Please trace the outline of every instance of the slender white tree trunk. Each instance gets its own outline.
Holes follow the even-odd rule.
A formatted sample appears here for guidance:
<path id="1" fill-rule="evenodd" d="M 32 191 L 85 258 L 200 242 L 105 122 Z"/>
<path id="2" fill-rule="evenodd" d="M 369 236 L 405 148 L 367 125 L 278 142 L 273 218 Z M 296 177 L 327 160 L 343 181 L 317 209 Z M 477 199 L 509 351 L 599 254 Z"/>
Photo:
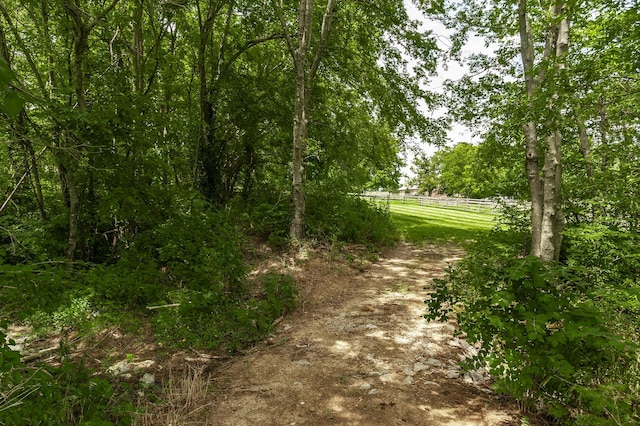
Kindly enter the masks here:
<path id="1" fill-rule="evenodd" d="M 292 186 L 293 216 L 290 227 L 290 236 L 296 241 L 303 241 L 305 229 L 305 214 L 306 206 L 304 182 L 304 154 L 306 146 L 306 140 L 308 133 L 308 109 L 309 101 L 307 97 L 307 55 L 310 44 L 310 36 L 313 11 L 313 0 L 300 0 L 298 12 L 298 44 L 293 54 L 295 70 L 295 91 L 293 137 Z"/>
<path id="2" fill-rule="evenodd" d="M 311 42 L 313 7 L 313 0 L 300 0 L 298 7 L 298 22 L 297 45 L 295 46 L 291 43 L 288 29 L 282 9 L 277 2 L 273 0 L 274 6 L 282 25 L 286 41 L 293 59 L 295 70 L 295 90 L 293 136 L 292 180 L 292 191 L 293 215 L 290 226 L 290 236 L 295 241 L 303 241 L 305 232 L 305 217 L 306 209 L 305 190 L 304 155 L 306 148 L 311 101 L 312 85 L 326 48 L 337 0 L 328 0 L 324 14 L 318 43 L 314 50 L 313 58 L 308 59 Z"/>
<path id="3" fill-rule="evenodd" d="M 559 104 L 557 87 L 547 101 L 547 115 L 551 118 L 541 125 L 533 118 L 527 120 L 523 125 L 526 149 L 526 169 L 532 203 L 532 235 L 531 254 L 545 261 L 557 260 L 559 256 L 565 222 L 561 204 L 562 162 L 562 134 L 560 130 L 561 108 Z M 569 44 L 569 25 L 563 0 L 553 2 L 549 9 L 550 23 L 547 29 L 545 40 L 545 48 L 540 63 L 536 66 L 533 36 L 529 21 L 528 0 L 519 0 L 519 18 L 520 48 L 524 69 L 524 75 L 529 111 L 535 111 L 535 98 L 544 82 L 550 66 L 555 68 L 555 74 L 562 73 L 566 67 L 564 60 Z M 543 168 L 540 168 L 538 151 L 539 139 L 538 130 L 541 126 L 546 134 L 544 141 L 545 149 Z"/>

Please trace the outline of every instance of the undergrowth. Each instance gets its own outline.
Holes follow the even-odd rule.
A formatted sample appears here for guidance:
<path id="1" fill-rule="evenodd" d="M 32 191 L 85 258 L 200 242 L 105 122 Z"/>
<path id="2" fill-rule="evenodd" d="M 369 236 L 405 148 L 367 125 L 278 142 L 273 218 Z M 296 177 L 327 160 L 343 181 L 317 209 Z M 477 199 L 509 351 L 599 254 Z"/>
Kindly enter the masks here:
<path id="1" fill-rule="evenodd" d="M 479 355 L 465 362 L 467 368 L 487 367 L 495 380 L 494 390 L 520 399 L 525 406 L 542 408 L 561 422 L 582 425 L 608 425 L 637 424 L 640 420 L 640 377 L 638 353 L 640 338 L 637 319 L 640 309 L 640 247 L 637 235 L 609 229 L 596 225 L 584 225 L 567 229 L 564 258 L 558 263 L 542 263 L 537 258 L 523 254 L 523 228 L 515 226 L 492 231 L 487 238 L 479 240 L 468 247 L 466 257 L 449 270 L 446 278 L 436 282 L 436 290 L 426 302 L 429 310 L 425 318 L 445 320 L 455 314 L 461 331 L 471 343 L 479 345 Z"/>
<path id="2" fill-rule="evenodd" d="M 174 309 L 162 309 L 153 321 L 159 339 L 174 347 L 181 348 L 193 347 L 211 350 L 223 350 L 234 353 L 260 340 L 272 332 L 274 321 L 295 306 L 297 292 L 292 278 L 286 275 L 270 274 L 262 278 L 261 293 L 254 298 L 246 294 L 240 297 L 225 292 L 223 287 L 201 291 L 183 291 L 174 293 L 172 300 L 180 305 Z"/>
<path id="3" fill-rule="evenodd" d="M 239 204 L 217 209 L 195 194 L 180 194 L 171 201 L 163 198 L 162 216 L 122 228 L 110 247 L 102 247 L 95 261 L 68 261 L 55 255 L 63 248 L 47 244 L 48 234 L 65 235 L 64 223 L 54 220 L 34 231 L 11 223 L 11 235 L 3 239 L 7 244 L 0 247 L 0 320 L 31 325 L 33 337 L 42 338 L 60 333 L 91 334 L 123 320 L 152 323 L 158 340 L 167 348 L 187 348 L 229 353 L 243 351 L 272 332 L 274 321 L 295 307 L 297 290 L 292 278 L 286 275 L 266 274 L 255 282 L 247 280 L 246 247 L 249 235 L 261 237 L 275 248 L 286 249 L 288 245 L 289 201 L 264 199 L 250 207 Z M 25 365 L 0 334 L 0 423 L 15 424 L 129 424 L 131 408 L 127 391 L 67 360 L 58 367 Z M 392 244 L 398 236 L 388 210 L 347 195 L 311 193 L 308 198 L 308 235 L 311 239 L 342 244 L 359 244 L 375 252 L 377 246 Z"/>
<path id="4" fill-rule="evenodd" d="M 345 194 L 334 191 L 311 191 L 307 194 L 306 207 L 306 232 L 309 239 L 321 242 L 334 242 L 360 244 L 372 248 L 392 245 L 399 240 L 399 231 L 392 221 L 390 212 L 387 206 L 379 205 L 349 194 Z M 249 231 L 263 238 L 274 247 L 285 249 L 289 246 L 289 221 L 291 210 L 291 202 L 287 199 L 265 197 L 254 201 L 252 206 L 248 209 Z"/>
<path id="5" fill-rule="evenodd" d="M 61 352 L 62 362 L 58 367 L 43 363 L 39 365 L 27 365 L 20 361 L 20 353 L 8 347 L 14 342 L 6 340 L 6 336 L 0 329 L 0 424 L 20 426 L 76 424 L 99 425 L 129 425 L 134 408 L 131 402 L 131 391 L 123 384 L 113 384 L 107 379 L 97 376 L 81 365 L 67 361 Z"/>

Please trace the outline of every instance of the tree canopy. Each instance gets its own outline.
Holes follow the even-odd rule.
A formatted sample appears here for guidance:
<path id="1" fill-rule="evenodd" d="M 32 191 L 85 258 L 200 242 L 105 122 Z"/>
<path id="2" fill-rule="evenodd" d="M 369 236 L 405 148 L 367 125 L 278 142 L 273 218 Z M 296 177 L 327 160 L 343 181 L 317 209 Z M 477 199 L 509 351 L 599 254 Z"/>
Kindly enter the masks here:
<path id="1" fill-rule="evenodd" d="M 28 2 L 4 2 L 1 8 L 0 55 L 3 59 L 2 84 L 7 88 L 9 75 L 14 77 L 4 97 L 3 140 L 8 148 L 2 159 L 11 172 L 3 177 L 5 189 L 17 185 L 23 173 L 29 178 L 20 183 L 13 206 L 38 212 L 45 224 L 54 221 L 66 232 L 66 257 L 90 259 L 105 234 L 119 235 L 116 245 L 161 216 L 174 192 L 196 190 L 212 203 L 221 206 L 238 197 L 248 200 L 265 192 L 305 195 L 303 186 L 292 191 L 290 176 L 298 174 L 297 183 L 356 192 L 378 176 L 378 170 L 398 168 L 400 153 L 408 136 L 441 137 L 443 129 L 417 108 L 419 98 L 431 102 L 421 83 L 434 70 L 437 50 L 432 35 L 418 31 L 418 23 L 410 20 L 401 1 L 304 3 L 296 7 L 277 1 L 206 0 L 170 2 L 137 0 L 132 2 L 118 1 L 49 0 Z M 292 167 L 291 145 L 297 124 L 304 121 L 305 129 L 299 136 L 303 142 Z M 295 98 L 306 92 L 304 119 L 295 117 Z M 296 72 L 302 72 L 304 89 L 296 94 Z M 409 67 L 408 54 L 421 59 Z M 300 21 L 300 11 L 309 14 Z"/>

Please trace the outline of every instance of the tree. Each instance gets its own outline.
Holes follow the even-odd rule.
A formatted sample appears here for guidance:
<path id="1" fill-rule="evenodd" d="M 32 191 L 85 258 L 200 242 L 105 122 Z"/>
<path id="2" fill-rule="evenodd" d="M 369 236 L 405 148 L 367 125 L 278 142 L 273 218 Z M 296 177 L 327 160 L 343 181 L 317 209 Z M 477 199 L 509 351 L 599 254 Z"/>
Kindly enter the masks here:
<path id="1" fill-rule="evenodd" d="M 465 142 L 454 145 L 454 147 L 445 149 L 440 154 L 442 164 L 441 169 L 441 181 L 442 191 L 447 194 L 452 196 L 459 195 L 466 197 L 476 197 L 480 194 L 479 187 L 480 183 L 476 172 L 480 167 L 477 156 L 477 147 Z"/>
<path id="2" fill-rule="evenodd" d="M 411 181 L 411 185 L 417 185 L 420 193 L 425 193 L 429 196 L 432 196 L 434 191 L 438 190 L 441 184 L 442 156 L 440 150 L 430 157 L 423 153 L 422 152 L 421 156 L 416 158 L 413 163 L 412 170 L 417 176 Z"/>
<path id="3" fill-rule="evenodd" d="M 531 117 L 522 124 L 526 147 L 526 167 L 531 197 L 532 223 L 532 236 L 531 253 L 545 261 L 558 260 L 560 251 L 565 220 L 561 203 L 562 169 L 562 112 L 563 106 L 559 91 L 567 86 L 561 82 L 566 76 L 566 63 L 565 59 L 569 46 L 569 18 L 571 5 L 562 1 L 552 1 L 548 6 L 548 11 L 542 23 L 545 27 L 544 38 L 544 51 L 537 63 L 530 11 L 531 4 L 530 0 L 519 0 L 518 10 L 520 50 L 523 65 L 527 100 L 526 105 L 531 108 L 535 107 L 535 100 L 540 101 L 540 93 L 544 88 L 545 92 L 542 97 L 547 109 L 541 118 Z M 539 168 L 539 132 L 545 137 L 544 150 L 544 165 Z"/>
<path id="4" fill-rule="evenodd" d="M 313 0 L 300 0 L 298 6 L 297 46 L 291 42 L 290 32 L 281 6 L 274 0 L 273 3 L 282 26 L 289 51 L 293 60 L 295 72 L 295 81 L 293 133 L 292 185 L 293 215 L 291 223 L 290 236 L 295 241 L 301 241 L 304 237 L 305 209 L 304 166 L 303 158 L 308 134 L 308 128 L 312 91 L 312 87 L 322 59 L 324 55 L 331 28 L 337 0 L 327 0 L 326 7 L 322 19 L 319 37 L 314 53 L 309 57 L 312 39 L 314 7 Z"/>
<path id="5" fill-rule="evenodd" d="M 639 332 L 636 319 L 638 315 L 636 297 L 630 310 L 625 300 L 638 292 L 637 242 L 639 123 L 637 110 L 639 73 L 637 49 L 630 48 L 639 41 L 638 5 L 628 1 L 591 0 L 582 2 L 564 1 L 494 0 L 473 2 L 452 2 L 456 12 L 444 19 L 460 30 L 454 38 L 454 48 L 459 48 L 470 30 L 486 37 L 489 51 L 469 57 L 471 73 L 460 81 L 448 84 L 453 100 L 450 112 L 471 125 L 484 138 L 479 148 L 487 150 L 503 164 L 517 164 L 522 171 L 519 175 L 506 168 L 518 182 L 514 189 L 526 184 L 526 199 L 531 200 L 532 210 L 527 226 L 517 209 L 506 209 L 501 218 L 506 226 L 468 248 L 468 254 L 431 298 L 429 318 L 436 318 L 436 312 L 456 313 L 462 332 L 482 346 L 474 366 L 490 366 L 497 388 L 532 405 L 543 406 L 562 423 L 595 424 L 632 424 L 638 421 L 637 369 Z"/>
<path id="6" fill-rule="evenodd" d="M 268 193 L 288 194 L 295 175 L 294 203 L 298 212 L 304 212 L 305 183 L 315 191 L 359 191 L 374 180 L 393 186 L 401 163 L 399 155 L 409 137 L 419 134 L 434 141 L 442 136 L 442 123 L 429 121 L 417 107 L 420 98 L 432 105 L 432 98 L 419 86 L 435 66 L 435 44 L 432 37 L 418 30 L 418 23 L 409 21 L 402 0 L 295 3 L 238 0 L 158 1 L 77 0 L 29 2 L 7 1 L 0 4 L 0 52 L 16 78 L 12 83 L 27 102 L 17 115 L 3 114 L 0 137 L 10 149 L 0 157 L 13 174 L 3 177 L 8 189 L 25 176 L 11 207 L 38 213 L 46 231 L 56 235 L 50 248 L 52 257 L 63 252 L 70 259 L 98 260 L 112 255 L 167 218 L 167 207 L 184 193 L 198 191 L 216 208 L 221 208 L 240 196 L 245 200 L 256 200 Z M 296 234 L 304 224 L 303 215 L 294 215 Z M 295 133 L 296 161 L 287 161 Z M 419 56 L 422 60 L 414 66 L 407 55 Z M 16 214 L 16 221 L 28 220 L 23 214 Z"/>
<path id="7" fill-rule="evenodd" d="M 485 155 L 483 147 L 462 142 L 450 147 L 446 147 L 438 150 L 430 157 L 423 155 L 416 160 L 413 170 L 416 174 L 415 182 L 420 188 L 422 192 L 427 192 L 430 196 L 435 189 L 440 193 L 452 196 L 462 196 L 470 198 L 482 198 L 509 195 L 505 187 L 507 172 L 505 165 L 494 163 L 490 155 Z"/>
<path id="8" fill-rule="evenodd" d="M 483 129 L 485 138 L 493 144 L 521 144 L 528 186 L 528 196 L 532 204 L 531 226 L 532 232 L 530 252 L 544 260 L 558 260 L 565 221 L 563 210 L 563 151 L 568 147 L 582 146 L 582 155 L 587 157 L 591 155 L 585 140 L 590 131 L 585 126 L 595 123 L 586 120 L 589 114 L 574 108 L 578 103 L 576 93 L 593 86 L 585 80 L 578 84 L 580 73 L 588 57 L 583 54 L 589 44 L 584 32 L 597 18 L 588 11 L 595 10 L 612 10 L 619 5 L 596 1 L 586 4 L 558 1 L 538 3 L 522 0 L 517 2 L 509 1 L 493 1 L 485 8 L 473 3 L 457 6 L 457 13 L 450 15 L 450 24 L 461 29 L 454 48 L 459 49 L 469 31 L 475 31 L 487 37 L 488 41 L 494 42 L 495 54 L 479 54 L 471 57 L 471 67 L 475 74 L 449 86 L 459 108 L 455 115 Z M 570 27 L 577 36 L 570 38 Z"/>
<path id="9" fill-rule="evenodd" d="M 419 87 L 419 80 L 435 67 L 434 54 L 436 50 L 432 37 L 416 30 L 418 23 L 409 21 L 403 3 L 396 0 L 373 3 L 328 1 L 322 5 L 322 17 L 320 25 L 314 23 L 314 4 L 312 0 L 299 0 L 297 11 L 297 45 L 291 42 L 293 32 L 289 28 L 282 3 L 271 1 L 280 21 L 294 66 L 295 83 L 293 133 L 292 187 L 293 215 L 290 232 L 292 239 L 300 241 L 304 236 L 305 194 L 305 159 L 310 127 L 316 103 L 311 99 L 322 86 L 335 88 L 347 96 L 360 89 L 359 97 L 371 100 L 357 102 L 356 107 L 367 108 L 370 117 L 378 117 L 382 131 L 411 134 L 417 130 L 426 134 L 431 129 L 431 138 L 437 140 L 442 135 L 442 128 L 427 119 L 418 111 L 414 102 L 417 97 L 423 97 L 430 103 L 430 99 Z M 403 53 L 397 46 L 401 44 L 408 53 L 419 57 L 423 60 L 409 73 Z M 323 64 L 324 56 L 329 56 L 328 65 Z M 318 74 L 324 74 L 320 83 Z"/>

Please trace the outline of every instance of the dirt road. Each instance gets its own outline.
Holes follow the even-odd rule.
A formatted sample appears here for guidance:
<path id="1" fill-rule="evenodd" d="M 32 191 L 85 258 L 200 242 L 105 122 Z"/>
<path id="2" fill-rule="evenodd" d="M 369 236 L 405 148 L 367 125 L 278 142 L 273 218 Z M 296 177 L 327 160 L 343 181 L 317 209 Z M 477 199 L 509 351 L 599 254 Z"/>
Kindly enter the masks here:
<path id="1" fill-rule="evenodd" d="M 353 267 L 346 263 L 332 263 L 320 258 L 312 258 L 301 263 L 295 273 L 301 289 L 301 303 L 298 310 L 278 323 L 278 332 L 247 355 L 221 369 L 213 378 L 218 390 L 217 400 L 210 405 L 208 418 L 211 424 L 235 426 L 249 425 L 521 425 L 516 406 L 492 394 L 482 371 L 462 374 L 457 365 L 460 358 L 471 354 L 474 349 L 465 342 L 453 336 L 454 324 L 428 323 L 423 319 L 425 291 L 434 278 L 442 276 L 448 264 L 463 255 L 459 249 L 442 245 L 419 247 L 402 244 L 385 254 L 379 261 Z"/>

